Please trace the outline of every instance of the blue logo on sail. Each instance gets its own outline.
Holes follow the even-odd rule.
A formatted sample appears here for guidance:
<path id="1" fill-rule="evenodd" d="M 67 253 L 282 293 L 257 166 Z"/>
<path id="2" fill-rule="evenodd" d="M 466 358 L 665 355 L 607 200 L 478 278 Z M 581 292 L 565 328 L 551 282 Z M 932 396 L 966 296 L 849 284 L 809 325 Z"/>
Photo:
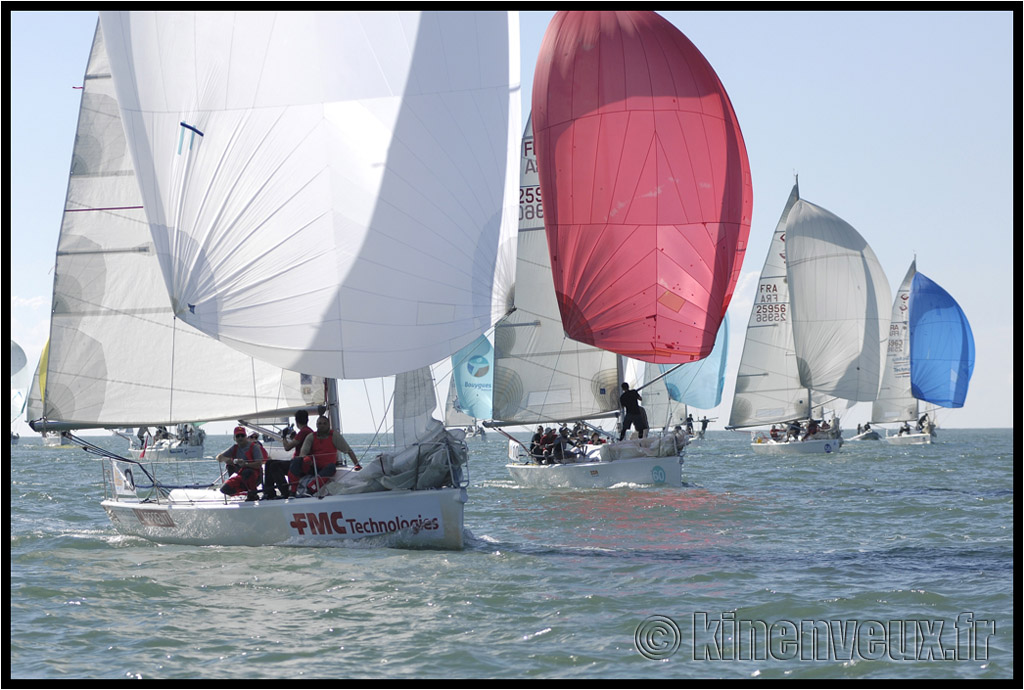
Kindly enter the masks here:
<path id="1" fill-rule="evenodd" d="M 474 355 L 468 360 L 466 367 L 467 371 L 475 378 L 480 378 L 486 375 L 490 370 L 490 362 L 487 357 L 480 355 Z"/>

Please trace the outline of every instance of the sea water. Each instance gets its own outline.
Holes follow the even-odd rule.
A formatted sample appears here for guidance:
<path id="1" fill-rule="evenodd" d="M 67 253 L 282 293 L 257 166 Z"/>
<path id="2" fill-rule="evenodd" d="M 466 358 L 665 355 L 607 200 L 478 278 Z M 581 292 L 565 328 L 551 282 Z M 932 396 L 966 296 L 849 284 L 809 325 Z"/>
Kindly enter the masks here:
<path id="1" fill-rule="evenodd" d="M 32 438 L 10 448 L 9 673 L 12 678 L 294 679 L 332 677 L 404 679 L 443 678 L 591 679 L 596 678 L 1010 678 L 1014 662 L 1013 431 L 940 429 L 936 444 L 911 447 L 849 441 L 834 455 L 764 457 L 749 452 L 749 435 L 718 431 L 686 453 L 683 487 L 618 487 L 606 490 L 533 490 L 516 487 L 505 469 L 507 442 L 496 433 L 469 441 L 471 486 L 465 513 L 466 547 L 463 551 L 404 550 L 361 545 L 310 548 L 169 546 L 117 535 L 102 508 L 101 463 L 80 449 L 47 449 Z M 210 437 L 205 448 L 211 455 L 231 445 L 228 437 Z M 107 435 L 92 440 L 123 453 L 124 440 Z M 351 436 L 356 448 L 370 437 Z"/>

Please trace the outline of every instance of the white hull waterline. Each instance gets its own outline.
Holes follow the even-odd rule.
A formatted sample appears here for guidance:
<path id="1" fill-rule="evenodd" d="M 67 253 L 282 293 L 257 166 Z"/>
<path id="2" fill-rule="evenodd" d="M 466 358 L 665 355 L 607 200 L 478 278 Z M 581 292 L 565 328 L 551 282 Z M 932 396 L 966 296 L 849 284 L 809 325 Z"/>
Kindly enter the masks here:
<path id="1" fill-rule="evenodd" d="M 577 489 L 606 488 L 623 485 L 681 486 L 683 457 L 681 451 L 673 448 L 671 453 L 662 454 L 649 447 L 642 446 L 640 441 L 635 440 L 597 446 L 587 446 L 587 454 L 570 463 L 545 465 L 521 461 L 525 458 L 522 446 L 510 441 L 510 459 L 521 460 L 506 465 L 514 481 L 520 486 L 526 488 L 573 488 Z"/>
<path id="2" fill-rule="evenodd" d="M 289 545 L 304 546 L 374 539 L 381 545 L 450 549 L 461 549 L 463 545 L 463 513 L 467 495 L 464 487 L 428 490 L 383 492 L 247 502 L 241 497 L 226 497 L 217 490 L 175 490 L 165 499 L 155 502 L 126 498 L 107 499 L 101 504 L 118 532 L 166 544 L 241 546 Z"/>
<path id="3" fill-rule="evenodd" d="M 624 485 L 680 486 L 682 460 L 674 457 L 660 458 L 637 457 L 607 462 L 600 461 L 559 465 L 511 464 L 506 466 L 517 485 L 528 488 L 553 488 L 598 489 Z"/>
<path id="4" fill-rule="evenodd" d="M 129 448 L 130 458 L 137 460 L 189 460 L 200 459 L 204 457 L 204 445 L 190 445 L 184 442 L 176 440 L 160 440 L 145 448 Z"/>
<path id="5" fill-rule="evenodd" d="M 933 443 L 933 435 L 928 433 L 910 433 L 912 434 L 892 435 L 887 435 L 884 439 L 887 443 L 895 445 L 924 445 Z"/>
<path id="6" fill-rule="evenodd" d="M 815 438 L 804 441 L 795 440 L 791 441 L 757 438 L 749 445 L 756 454 L 764 455 L 809 454 L 828 454 L 837 452 L 842 444 L 842 440 L 834 438 L 819 439 Z"/>

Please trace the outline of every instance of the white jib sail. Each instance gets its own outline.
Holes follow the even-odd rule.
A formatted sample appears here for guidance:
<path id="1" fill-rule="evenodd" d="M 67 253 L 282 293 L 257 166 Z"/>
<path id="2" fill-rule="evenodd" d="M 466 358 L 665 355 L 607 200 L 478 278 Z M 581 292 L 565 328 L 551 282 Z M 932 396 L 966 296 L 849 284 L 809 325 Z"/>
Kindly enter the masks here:
<path id="1" fill-rule="evenodd" d="M 911 264 L 905 277 L 896 295 L 892 308 L 886 360 L 878 396 L 872 406 L 871 423 L 888 422 L 896 422 L 917 419 L 918 403 L 911 392 L 909 313 L 909 300 L 913 278 L 916 273 L 916 259 Z"/>
<path id="2" fill-rule="evenodd" d="M 85 76 L 66 201 L 57 249 L 50 339 L 38 379 L 45 388 L 34 393 L 32 414 L 53 421 L 89 426 L 132 426 L 233 418 L 304 404 L 299 374 L 254 360 L 195 330 L 174 315 L 146 221 L 135 173 L 127 150 L 102 33 L 98 27 Z"/>
<path id="3" fill-rule="evenodd" d="M 887 343 L 892 300 L 887 278 L 872 249 L 854 228 L 836 215 L 804 200 L 798 200 L 790 212 L 786 224 L 787 265 L 795 349 L 801 382 L 806 387 L 850 401 L 872 401 L 877 397 Z"/>

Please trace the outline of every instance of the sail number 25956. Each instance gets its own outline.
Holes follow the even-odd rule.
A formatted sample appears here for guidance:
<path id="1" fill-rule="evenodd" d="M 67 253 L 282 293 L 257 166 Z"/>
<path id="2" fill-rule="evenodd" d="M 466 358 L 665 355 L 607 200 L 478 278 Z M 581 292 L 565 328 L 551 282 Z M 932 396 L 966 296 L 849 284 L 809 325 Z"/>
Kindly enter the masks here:
<path id="1" fill-rule="evenodd" d="M 786 304 L 761 303 L 755 305 L 755 310 L 756 322 L 786 322 Z"/>
<path id="2" fill-rule="evenodd" d="M 543 218 L 543 209 L 541 201 L 541 190 L 539 186 L 533 187 L 520 187 L 519 220 L 521 221 L 525 219 Z"/>

